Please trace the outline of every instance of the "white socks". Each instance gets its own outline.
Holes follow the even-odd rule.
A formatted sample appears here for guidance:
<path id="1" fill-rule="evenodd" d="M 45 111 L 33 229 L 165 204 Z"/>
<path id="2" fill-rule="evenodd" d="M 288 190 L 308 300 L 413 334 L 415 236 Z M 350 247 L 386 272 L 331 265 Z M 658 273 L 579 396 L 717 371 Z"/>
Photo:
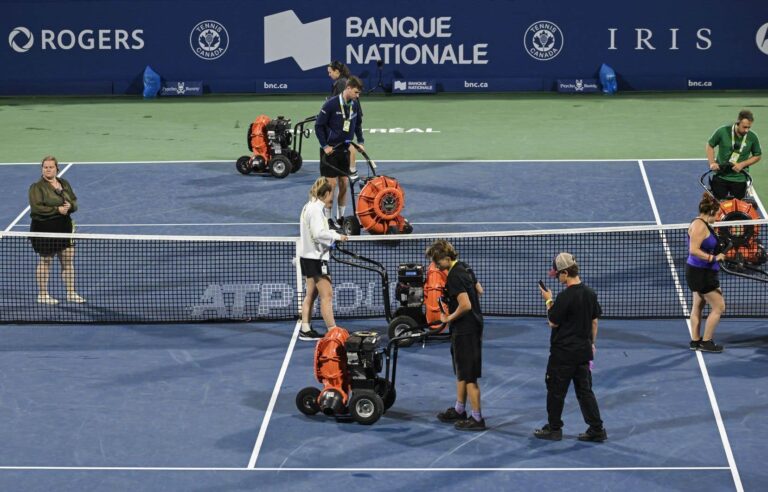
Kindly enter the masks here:
<path id="1" fill-rule="evenodd" d="M 343 218 L 345 215 L 346 206 L 337 206 L 339 215 L 339 218 Z"/>

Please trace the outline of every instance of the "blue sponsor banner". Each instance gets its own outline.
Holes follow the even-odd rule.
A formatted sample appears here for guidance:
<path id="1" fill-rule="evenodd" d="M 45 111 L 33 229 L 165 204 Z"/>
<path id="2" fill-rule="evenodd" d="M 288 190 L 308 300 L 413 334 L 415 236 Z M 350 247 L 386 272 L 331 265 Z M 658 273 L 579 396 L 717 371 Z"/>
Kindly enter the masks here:
<path id="1" fill-rule="evenodd" d="M 206 92 L 264 92 L 269 93 L 330 92 L 331 83 L 325 68 L 331 60 L 341 60 L 370 88 L 379 82 L 379 61 L 383 85 L 391 87 L 394 81 L 434 81 L 438 91 L 478 92 L 518 90 L 552 91 L 563 74 L 575 74 L 595 79 L 603 62 L 615 69 L 620 90 L 765 89 L 768 78 L 768 1 L 752 1 L 746 10 L 728 0 L 651 0 L 623 4 L 619 10 L 608 0 L 589 2 L 542 0 L 527 3 L 478 0 L 470 6 L 457 0 L 434 3 L 405 0 L 361 3 L 351 10 L 346 5 L 303 0 L 272 1 L 262 0 L 156 0 L 152 2 L 116 0 L 3 0 L 0 21 L 0 94 L 47 93 L 140 93 L 142 69 L 148 64 L 169 80 L 204 80 Z M 733 12 L 727 23 L 722 22 L 720 12 Z"/>
<path id="2" fill-rule="evenodd" d="M 437 83 L 433 80 L 405 80 L 395 79 L 392 83 L 392 93 L 437 93 Z"/>
<path id="3" fill-rule="evenodd" d="M 162 96 L 201 96 L 203 93 L 203 81 L 163 81 L 159 95 Z"/>
<path id="4" fill-rule="evenodd" d="M 595 93 L 600 91 L 599 83 L 597 79 L 557 79 L 557 91 L 565 93 Z"/>

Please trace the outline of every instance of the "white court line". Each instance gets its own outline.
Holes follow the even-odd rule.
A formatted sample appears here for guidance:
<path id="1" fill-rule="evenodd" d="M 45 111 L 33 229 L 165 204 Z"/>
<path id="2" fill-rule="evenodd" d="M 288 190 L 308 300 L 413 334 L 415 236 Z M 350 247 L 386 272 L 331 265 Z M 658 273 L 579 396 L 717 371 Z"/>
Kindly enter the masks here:
<path id="1" fill-rule="evenodd" d="M 504 222 L 500 221 L 490 222 L 485 221 L 455 222 L 411 222 L 412 225 L 526 225 L 551 224 L 655 224 L 655 221 L 636 220 L 638 221 L 508 221 Z M 231 223 L 166 223 L 144 224 L 90 224 L 78 223 L 78 228 L 89 227 L 188 227 L 211 226 L 219 227 L 230 226 L 298 226 L 300 222 L 233 222 Z M 27 226 L 30 224 L 19 224 L 14 227 L 22 227 Z"/>
<path id="2" fill-rule="evenodd" d="M 743 487 L 726 431 L 717 401 L 703 356 L 702 352 L 696 350 L 696 355 L 707 393 L 716 421 L 717 426 L 737 492 L 743 492 Z M 664 232 L 660 231 L 666 255 L 673 275 L 678 296 L 686 318 L 686 322 L 690 336 L 692 328 L 689 317 L 690 316 L 686 299 L 681 293 L 681 286 L 678 276 Z M 651 205 L 658 225 L 662 225 L 653 194 L 644 167 L 643 160 L 638 161 Z"/>
<path id="3" fill-rule="evenodd" d="M 483 468 L 383 468 L 321 467 L 306 468 L 274 467 L 245 468 L 227 467 L 91 467 L 83 466 L 79 467 L 35 466 L 0 466 L 0 471 L 6 470 L 13 471 L 144 471 L 161 472 L 165 471 L 184 472 L 322 472 L 419 472 L 461 472 L 466 473 L 489 472 L 602 472 L 629 471 L 674 471 L 729 470 L 729 467 L 704 467 L 700 466 L 680 467 L 583 467 L 576 468 L 560 467 L 547 468 L 543 467 L 517 468 L 513 467 Z"/>
<path id="4" fill-rule="evenodd" d="M 258 458 L 275 405 L 280 392 L 281 387 L 297 340 L 299 331 L 301 327 L 301 318 L 297 322 L 287 351 L 276 382 L 264 417 L 247 467 L 249 469 L 253 469 Z"/>
<path id="5" fill-rule="evenodd" d="M 30 211 L 31 207 L 27 206 L 11 223 L 8 227 L 5 228 L 4 232 L 9 232 L 26 214 Z M 62 176 L 75 162 L 69 162 L 64 169 L 59 172 L 58 177 Z M 39 165 L 41 163 L 36 163 Z"/>
<path id="6" fill-rule="evenodd" d="M 560 162 L 566 163 L 573 162 L 580 163 L 601 162 L 632 163 L 637 162 L 638 158 L 626 158 L 608 159 L 600 158 L 598 159 L 463 159 L 459 160 L 453 159 L 418 159 L 374 160 L 378 163 L 469 163 L 473 162 L 486 163 L 503 163 Z M 125 164 L 188 164 L 211 163 L 225 163 L 230 164 L 234 163 L 236 159 L 224 160 L 187 160 L 151 161 L 78 161 L 78 165 Z M 705 157 L 699 158 L 660 158 L 642 159 L 646 161 L 706 161 Z M 0 164 L 0 166 L 35 165 L 40 165 L 40 162 L 6 162 Z M 315 163 L 320 162 L 317 160 L 304 160 L 303 163 Z"/>

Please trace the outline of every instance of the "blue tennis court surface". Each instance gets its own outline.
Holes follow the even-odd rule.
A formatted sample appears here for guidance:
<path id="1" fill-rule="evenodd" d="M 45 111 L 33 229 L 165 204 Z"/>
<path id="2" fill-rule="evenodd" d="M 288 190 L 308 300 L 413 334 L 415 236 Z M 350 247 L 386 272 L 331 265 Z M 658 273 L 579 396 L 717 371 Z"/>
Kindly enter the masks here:
<path id="1" fill-rule="evenodd" d="M 299 414 L 293 401 L 299 389 L 315 383 L 312 370 L 313 344 L 295 340 L 294 322 L 101 326 L 92 325 L 4 326 L 0 375 L 0 487 L 4 490 L 316 490 L 320 487 L 362 490 L 627 490 L 761 490 L 768 479 L 762 463 L 768 416 L 766 373 L 768 338 L 764 320 L 726 319 L 719 326 L 716 339 L 727 347 L 723 354 L 704 354 L 687 351 L 688 335 L 685 320 L 601 321 L 593 384 L 610 439 L 602 444 L 579 443 L 574 437 L 585 429 L 573 392 L 566 401 L 564 439 L 560 442 L 537 441 L 530 433 L 546 421 L 544 376 L 549 330 L 542 318 L 492 318 L 487 321 L 481 389 L 489 431 L 465 434 L 438 422 L 434 414 L 453 403 L 455 392 L 447 344 L 433 343 L 400 351 L 396 402 L 380 421 L 369 427 Z M 379 162 L 380 173 L 397 177 L 406 192 L 405 215 L 420 232 L 492 231 L 686 223 L 693 217 L 702 191 L 697 179 L 707 169 L 704 160 L 563 162 Z M 74 163 L 64 174 L 79 195 L 78 233 L 296 236 L 297 217 L 316 174 L 316 163 L 308 162 L 300 172 L 283 180 L 237 173 L 233 163 Z M 39 174 L 35 165 L 1 165 L 0 176 L 7 191 L 0 213 L 7 230 L 25 230 L 29 223 L 26 190 Z M 383 319 L 346 322 L 345 328 L 387 330 Z"/>

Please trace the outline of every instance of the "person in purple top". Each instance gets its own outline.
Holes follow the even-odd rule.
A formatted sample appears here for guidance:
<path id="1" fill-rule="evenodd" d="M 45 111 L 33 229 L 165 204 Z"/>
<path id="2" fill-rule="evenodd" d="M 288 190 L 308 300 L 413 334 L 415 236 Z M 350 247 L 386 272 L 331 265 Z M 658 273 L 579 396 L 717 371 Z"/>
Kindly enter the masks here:
<path id="1" fill-rule="evenodd" d="M 691 223 L 688 230 L 688 239 L 689 253 L 686 263 L 686 281 L 693 294 L 693 302 L 690 319 L 691 341 L 689 346 L 691 350 L 698 350 L 706 352 L 723 352 L 723 346 L 715 344 L 713 339 L 714 333 L 721 316 L 725 310 L 725 304 L 718 277 L 720 267 L 718 262 L 724 259 L 725 255 L 720 251 L 718 239 L 712 226 L 720 209 L 720 204 L 713 196 L 705 191 L 699 204 L 699 214 Z M 700 327 L 703 309 L 707 303 L 710 307 L 710 312 L 706 319 L 703 338 L 700 334 Z"/>

